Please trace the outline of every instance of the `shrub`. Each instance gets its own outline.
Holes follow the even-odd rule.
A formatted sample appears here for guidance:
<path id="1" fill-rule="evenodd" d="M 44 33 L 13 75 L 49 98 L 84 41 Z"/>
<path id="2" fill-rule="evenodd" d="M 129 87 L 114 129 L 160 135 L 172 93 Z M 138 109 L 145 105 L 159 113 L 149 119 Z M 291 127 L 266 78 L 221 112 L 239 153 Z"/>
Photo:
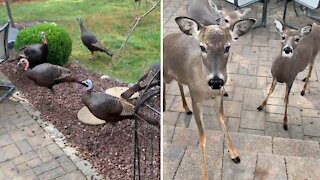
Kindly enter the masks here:
<path id="1" fill-rule="evenodd" d="M 22 47 L 24 47 L 31 44 L 41 43 L 40 31 L 41 32 L 45 32 L 46 37 L 49 49 L 48 57 L 47 58 L 47 62 L 50 63 L 59 65 L 63 65 L 67 63 L 72 50 L 72 41 L 70 37 L 65 30 L 54 23 L 43 23 L 21 30 L 17 37 L 15 44 L 15 48 L 18 52 Z"/>

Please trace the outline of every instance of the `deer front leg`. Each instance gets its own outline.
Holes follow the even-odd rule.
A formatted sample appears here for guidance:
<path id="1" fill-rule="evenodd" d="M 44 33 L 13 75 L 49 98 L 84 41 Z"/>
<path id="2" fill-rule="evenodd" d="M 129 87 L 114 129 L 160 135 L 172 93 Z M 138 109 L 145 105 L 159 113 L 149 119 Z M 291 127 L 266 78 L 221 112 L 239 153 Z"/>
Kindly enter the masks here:
<path id="1" fill-rule="evenodd" d="M 178 86 L 181 94 L 183 105 L 184 108 L 187 114 L 190 115 L 192 114 L 191 110 L 189 108 L 185 99 L 185 93 L 184 95 L 183 85 L 179 83 L 178 82 Z"/>
<path id="2" fill-rule="evenodd" d="M 312 71 L 313 67 L 314 61 L 310 63 L 309 67 L 309 71 L 307 77 L 302 80 L 305 82 L 302 92 L 301 90 L 301 96 L 304 96 L 306 88 L 307 88 L 307 85 L 311 76 Z"/>
<path id="3" fill-rule="evenodd" d="M 227 148 L 232 160 L 233 160 L 234 163 L 240 163 L 240 158 L 234 147 L 232 140 L 228 132 L 228 130 L 225 124 L 225 119 L 223 103 L 223 98 L 221 95 L 217 97 L 217 101 L 221 100 L 220 101 L 220 108 L 219 119 L 221 126 L 222 129 L 227 141 Z"/>
<path id="4" fill-rule="evenodd" d="M 287 109 L 289 98 L 289 94 L 292 86 L 292 82 L 291 84 L 287 84 L 286 86 L 286 90 L 285 101 L 284 99 L 285 103 L 285 110 L 284 121 L 283 126 L 284 130 L 286 130 L 287 132 L 288 126 L 288 122 L 287 113 Z"/>
<path id="5" fill-rule="evenodd" d="M 266 105 L 268 101 L 269 96 L 273 93 L 274 90 L 277 83 L 277 81 L 274 77 L 270 88 L 266 98 L 263 102 L 262 105 L 261 105 L 257 108 L 259 111 L 263 110 L 263 109 Z"/>
<path id="6" fill-rule="evenodd" d="M 205 154 L 205 152 L 206 140 L 203 127 L 202 124 L 202 113 L 199 106 L 199 103 L 195 102 L 194 103 L 194 99 L 192 99 L 192 105 L 194 113 L 194 115 L 197 126 L 199 133 L 199 139 L 201 154 L 201 164 L 202 180 L 207 180 L 206 159 Z"/>

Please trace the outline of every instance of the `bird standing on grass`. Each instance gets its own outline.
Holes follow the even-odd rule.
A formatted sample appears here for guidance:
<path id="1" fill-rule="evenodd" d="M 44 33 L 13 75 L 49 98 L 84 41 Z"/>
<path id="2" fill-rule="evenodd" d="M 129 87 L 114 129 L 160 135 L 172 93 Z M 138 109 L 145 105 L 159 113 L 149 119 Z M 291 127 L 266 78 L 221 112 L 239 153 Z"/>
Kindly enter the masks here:
<path id="1" fill-rule="evenodd" d="M 21 56 L 25 58 L 28 59 L 29 63 L 29 65 L 31 68 L 38 65 L 46 62 L 48 55 L 48 46 L 45 34 L 46 33 L 42 32 L 40 33 L 42 40 L 42 44 L 34 44 L 26 46 L 20 49 L 20 51 L 23 51 L 24 55 Z"/>
<path id="2" fill-rule="evenodd" d="M 77 20 L 79 23 L 81 31 L 81 39 L 83 43 L 88 49 L 91 53 L 90 61 L 91 59 L 92 61 L 94 57 L 93 56 L 94 51 L 98 51 L 103 52 L 112 57 L 113 55 L 109 50 L 105 48 L 99 40 L 97 40 L 96 36 L 89 31 L 87 29 L 84 25 L 81 18 L 79 17 L 78 16 Z"/>

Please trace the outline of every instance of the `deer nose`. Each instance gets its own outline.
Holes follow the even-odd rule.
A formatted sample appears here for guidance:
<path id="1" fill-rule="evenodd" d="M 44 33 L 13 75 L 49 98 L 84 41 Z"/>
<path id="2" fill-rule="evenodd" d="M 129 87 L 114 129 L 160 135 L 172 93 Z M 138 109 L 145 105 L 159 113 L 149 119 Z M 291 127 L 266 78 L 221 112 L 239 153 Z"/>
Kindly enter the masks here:
<path id="1" fill-rule="evenodd" d="M 288 54 L 292 53 L 292 49 L 290 47 L 286 47 L 282 50 L 287 54 Z"/>
<path id="2" fill-rule="evenodd" d="M 224 80 L 215 75 L 213 78 L 208 81 L 208 84 L 211 89 L 221 89 L 224 84 Z"/>

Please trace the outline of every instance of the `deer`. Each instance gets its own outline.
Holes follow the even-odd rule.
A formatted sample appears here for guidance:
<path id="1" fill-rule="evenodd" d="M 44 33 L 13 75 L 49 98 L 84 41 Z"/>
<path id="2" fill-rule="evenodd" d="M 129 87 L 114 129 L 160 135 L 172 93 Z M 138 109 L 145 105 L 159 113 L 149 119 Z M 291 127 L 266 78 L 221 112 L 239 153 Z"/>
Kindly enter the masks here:
<path id="1" fill-rule="evenodd" d="M 164 89 L 163 94 L 164 102 L 163 107 L 165 110 L 165 94 L 166 84 L 174 80 L 177 81 L 181 94 L 184 109 L 188 114 L 192 113 L 187 104 L 182 90 L 183 84 L 188 86 L 192 102 L 192 106 L 195 119 L 199 133 L 199 139 L 201 159 L 201 179 L 207 179 L 207 175 L 205 153 L 206 140 L 202 120 L 202 109 L 200 105 L 204 100 L 211 99 L 215 99 L 220 104 L 219 119 L 223 132 L 227 140 L 227 148 L 234 163 L 240 163 L 240 158 L 233 144 L 224 121 L 225 121 L 223 102 L 223 91 L 222 89 L 226 82 L 227 76 L 227 65 L 231 41 L 229 29 L 222 25 L 210 25 L 206 26 L 189 17 L 176 17 L 175 20 L 182 32 L 169 34 L 164 37 L 163 44 L 163 87 Z M 248 33 L 257 20 L 254 19 L 244 19 L 236 22 L 230 28 L 231 32 L 238 35 L 240 37 Z"/>
<path id="2" fill-rule="evenodd" d="M 311 74 L 314 62 L 320 47 L 320 26 L 314 23 L 312 25 L 308 24 L 298 30 L 290 29 L 286 29 L 281 21 L 275 19 L 274 23 L 277 30 L 281 36 L 281 47 L 280 52 L 273 62 L 271 69 L 271 73 L 273 78 L 272 83 L 266 98 L 263 102 L 257 109 L 260 111 L 266 106 L 269 97 L 273 92 L 276 86 L 277 82 L 286 84 L 286 89 L 284 102 L 285 104 L 285 111 L 283 123 L 283 127 L 287 132 L 288 128 L 287 108 L 289 100 L 289 94 L 294 81 L 297 74 L 305 69 L 309 64 L 309 69 L 308 74 L 304 80 L 305 82 L 303 89 L 300 94 L 304 96 Z"/>
<path id="3" fill-rule="evenodd" d="M 233 9 L 229 8 L 225 8 L 219 9 L 213 0 L 190 0 L 187 9 L 186 15 L 191 18 L 202 24 L 207 26 L 210 25 L 222 23 L 229 29 L 233 24 L 239 20 L 251 10 L 251 8 Z M 235 41 L 239 38 L 235 36 L 237 35 L 233 34 L 229 31 L 231 35 L 233 40 Z"/>
<path id="4" fill-rule="evenodd" d="M 134 0 L 134 10 L 136 17 L 137 19 L 140 13 L 140 8 L 142 0 Z M 153 2 L 150 0 L 145 0 L 146 6 L 147 7 L 149 7 L 149 3 L 151 3 L 149 1 Z"/>
<path id="5" fill-rule="evenodd" d="M 236 10 L 234 9 L 229 8 L 225 8 L 219 9 L 213 0 L 190 0 L 187 7 L 187 13 L 186 11 L 187 16 L 195 20 L 203 25 L 209 26 L 207 25 L 221 24 L 228 28 L 233 41 L 237 41 L 239 37 L 235 34 L 233 34 L 231 30 L 230 32 L 230 27 L 236 22 L 238 21 L 252 9 L 248 8 L 244 8 Z M 228 93 L 223 89 L 225 98 L 226 97 L 228 97 Z"/>

